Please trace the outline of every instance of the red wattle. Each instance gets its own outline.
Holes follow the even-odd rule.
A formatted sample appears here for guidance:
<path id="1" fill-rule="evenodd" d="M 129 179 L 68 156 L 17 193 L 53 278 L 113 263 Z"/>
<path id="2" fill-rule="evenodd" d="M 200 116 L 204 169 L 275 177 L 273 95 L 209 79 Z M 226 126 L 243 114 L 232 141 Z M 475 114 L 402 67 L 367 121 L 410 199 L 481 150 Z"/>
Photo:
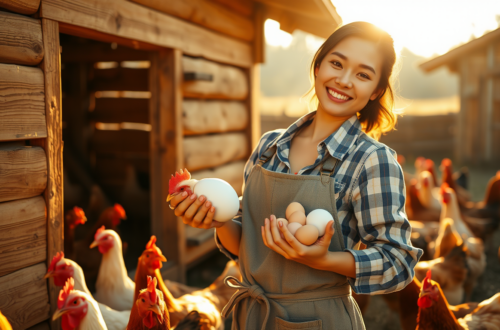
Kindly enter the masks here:
<path id="1" fill-rule="evenodd" d="M 422 296 L 424 297 L 420 297 L 417 302 L 419 307 L 424 308 L 428 308 L 432 306 L 432 303 L 431 299 L 427 296 Z"/>

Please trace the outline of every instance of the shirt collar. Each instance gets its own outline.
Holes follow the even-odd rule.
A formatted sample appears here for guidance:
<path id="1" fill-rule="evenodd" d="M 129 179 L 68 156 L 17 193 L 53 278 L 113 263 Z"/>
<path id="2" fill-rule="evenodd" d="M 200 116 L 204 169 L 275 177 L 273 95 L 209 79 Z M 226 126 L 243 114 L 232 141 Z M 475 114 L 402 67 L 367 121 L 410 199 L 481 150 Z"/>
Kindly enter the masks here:
<path id="1" fill-rule="evenodd" d="M 320 145 L 325 145 L 328 151 L 331 156 L 340 160 L 344 158 L 351 147 L 356 141 L 362 131 L 361 125 L 356 115 L 354 115 L 339 126 L 341 127 L 321 142 Z M 275 146 L 276 145 L 279 152 L 277 153 L 281 161 L 288 163 L 288 158 L 291 141 L 296 133 L 302 128 L 312 123 L 312 121 L 316 114 L 316 111 L 313 111 L 300 118 L 291 125 L 279 136 L 274 141 L 269 147 Z"/>

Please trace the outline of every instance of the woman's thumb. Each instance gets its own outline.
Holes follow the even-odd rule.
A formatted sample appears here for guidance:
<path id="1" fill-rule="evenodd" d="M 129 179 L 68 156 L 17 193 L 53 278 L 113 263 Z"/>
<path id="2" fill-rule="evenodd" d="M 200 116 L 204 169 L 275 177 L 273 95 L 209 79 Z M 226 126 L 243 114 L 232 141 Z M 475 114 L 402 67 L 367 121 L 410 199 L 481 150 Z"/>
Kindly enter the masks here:
<path id="1" fill-rule="evenodd" d="M 332 220 L 327 223 L 325 233 L 325 240 L 326 242 L 330 242 L 330 241 L 333 236 L 335 232 L 334 225 L 334 220 Z"/>

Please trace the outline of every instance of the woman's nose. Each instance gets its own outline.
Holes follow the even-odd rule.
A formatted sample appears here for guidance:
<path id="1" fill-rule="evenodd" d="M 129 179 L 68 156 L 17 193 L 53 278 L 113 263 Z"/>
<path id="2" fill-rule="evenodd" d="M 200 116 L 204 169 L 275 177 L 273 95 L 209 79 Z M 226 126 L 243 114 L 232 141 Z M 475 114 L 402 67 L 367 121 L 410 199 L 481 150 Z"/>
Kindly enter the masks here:
<path id="1" fill-rule="evenodd" d="M 336 78 L 336 82 L 340 87 L 347 88 L 352 88 L 352 83 L 350 79 L 350 75 L 346 73 Z"/>

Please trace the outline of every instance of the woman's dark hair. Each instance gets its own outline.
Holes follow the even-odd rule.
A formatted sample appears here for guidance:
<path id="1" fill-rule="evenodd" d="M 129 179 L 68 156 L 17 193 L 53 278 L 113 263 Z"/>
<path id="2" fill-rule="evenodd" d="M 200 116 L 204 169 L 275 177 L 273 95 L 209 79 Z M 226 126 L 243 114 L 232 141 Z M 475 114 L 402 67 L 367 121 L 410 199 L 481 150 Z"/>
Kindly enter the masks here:
<path id="1" fill-rule="evenodd" d="M 349 24 L 342 26 L 335 30 L 325 42 L 320 46 L 313 59 L 310 70 L 312 86 L 305 96 L 309 98 L 312 105 L 317 108 L 319 102 L 315 93 L 315 68 L 319 67 L 325 57 L 339 42 L 348 37 L 353 36 L 359 37 L 374 42 L 382 53 L 383 60 L 380 80 L 376 90 L 382 91 L 374 101 L 370 100 L 366 106 L 357 114 L 359 120 L 362 125 L 364 132 L 377 139 L 383 134 L 393 129 L 397 121 L 397 115 L 393 112 L 394 106 L 394 97 L 393 88 L 391 84 L 391 77 L 396 60 L 396 56 L 393 39 L 389 34 L 370 23 L 364 22 L 354 22 Z"/>

